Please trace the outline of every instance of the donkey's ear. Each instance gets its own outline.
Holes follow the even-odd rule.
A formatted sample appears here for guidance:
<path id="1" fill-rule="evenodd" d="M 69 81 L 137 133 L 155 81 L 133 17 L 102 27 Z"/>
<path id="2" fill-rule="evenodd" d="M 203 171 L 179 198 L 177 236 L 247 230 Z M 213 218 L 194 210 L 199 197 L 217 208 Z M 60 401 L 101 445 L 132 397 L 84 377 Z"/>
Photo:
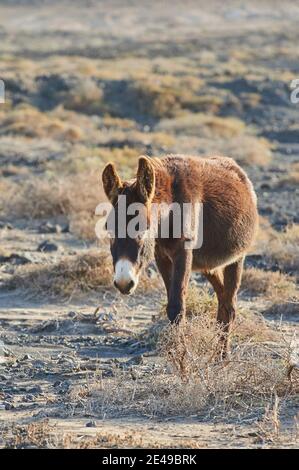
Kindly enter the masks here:
<path id="1" fill-rule="evenodd" d="M 155 190 L 155 176 L 154 169 L 151 163 L 149 158 L 144 156 L 140 157 L 138 162 L 137 179 L 137 189 L 141 198 L 143 203 L 150 202 L 153 198 Z"/>
<path id="2" fill-rule="evenodd" d="M 117 173 L 115 167 L 113 163 L 108 163 L 105 167 L 102 174 L 102 178 L 104 190 L 107 197 L 111 203 L 113 203 L 117 197 L 118 193 L 118 190 L 122 187 L 122 183 L 120 178 Z"/>

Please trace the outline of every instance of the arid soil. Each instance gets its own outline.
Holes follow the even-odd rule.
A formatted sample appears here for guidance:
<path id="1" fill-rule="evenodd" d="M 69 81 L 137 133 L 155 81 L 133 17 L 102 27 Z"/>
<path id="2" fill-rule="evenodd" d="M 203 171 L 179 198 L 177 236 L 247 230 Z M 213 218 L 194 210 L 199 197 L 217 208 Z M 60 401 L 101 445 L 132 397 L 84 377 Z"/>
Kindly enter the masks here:
<path id="1" fill-rule="evenodd" d="M 124 1 L 90 2 L 2 1 L 0 7 L 0 76 L 6 87 L 6 102 L 0 106 L 0 447 L 197 447 L 298 447 L 299 363 L 298 337 L 299 331 L 299 104 L 290 103 L 290 82 L 299 76 L 299 6 L 293 2 L 205 2 L 189 0 L 167 2 Z M 135 296 L 124 298 L 111 287 L 111 267 L 107 244 L 95 238 L 95 207 L 104 197 L 99 178 L 105 162 L 114 160 L 124 178 L 132 175 L 139 154 L 160 156 L 167 153 L 224 154 L 234 157 L 249 174 L 257 191 L 261 225 L 257 241 L 248 257 L 240 294 L 240 318 L 233 342 L 234 351 L 230 365 L 200 363 L 200 354 L 190 346 L 186 366 L 191 380 L 170 359 L 163 333 L 165 292 L 154 262 L 147 269 Z M 214 297 L 199 274 L 194 274 L 191 283 L 202 294 L 188 305 L 194 315 L 214 313 Z M 205 344 L 204 330 L 193 328 L 192 344 Z M 224 382 L 217 382 L 215 370 L 220 370 Z M 233 376 L 233 360 L 238 368 L 239 378 Z M 179 354 L 181 345 L 175 343 L 174 350 Z"/>

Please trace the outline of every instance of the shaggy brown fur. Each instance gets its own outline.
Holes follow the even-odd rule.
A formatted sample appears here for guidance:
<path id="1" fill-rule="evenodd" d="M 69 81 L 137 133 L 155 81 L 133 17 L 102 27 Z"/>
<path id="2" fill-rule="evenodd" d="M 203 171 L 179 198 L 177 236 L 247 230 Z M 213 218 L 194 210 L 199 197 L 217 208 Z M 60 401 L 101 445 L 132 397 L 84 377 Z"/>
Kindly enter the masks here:
<path id="1" fill-rule="evenodd" d="M 184 317 L 187 286 L 192 270 L 201 271 L 212 284 L 218 299 L 218 313 L 217 318 L 223 327 L 223 354 L 227 353 L 229 333 L 236 313 L 236 299 L 241 280 L 244 257 L 252 243 L 257 228 L 258 220 L 256 197 L 251 183 L 244 171 L 230 158 L 216 156 L 205 158 L 177 155 L 172 155 L 159 159 L 140 156 L 136 180 L 122 183 L 117 174 L 113 164 L 108 164 L 103 171 L 103 182 L 105 191 L 111 202 L 115 204 L 117 194 L 127 194 L 129 201 L 144 202 L 149 220 L 150 203 L 197 202 L 203 203 L 203 243 L 200 248 L 192 250 L 185 248 L 185 238 L 155 238 L 154 249 L 156 262 L 165 284 L 168 298 L 167 314 L 170 321 L 174 322 Z M 140 239 L 132 240 L 118 240 L 117 235 L 111 244 L 114 266 L 119 257 L 125 257 L 135 264 L 138 271 L 142 268 L 144 258 L 148 261 L 151 251 L 146 241 Z"/>

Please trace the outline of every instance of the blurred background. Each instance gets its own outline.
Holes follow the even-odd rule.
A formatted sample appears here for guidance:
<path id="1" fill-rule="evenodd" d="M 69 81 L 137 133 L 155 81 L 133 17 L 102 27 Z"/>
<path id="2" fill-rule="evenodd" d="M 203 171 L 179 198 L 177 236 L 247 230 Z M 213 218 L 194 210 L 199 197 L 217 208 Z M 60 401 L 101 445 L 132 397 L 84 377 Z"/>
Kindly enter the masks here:
<path id="1" fill-rule="evenodd" d="M 280 230 L 292 222 L 298 223 L 299 139 L 298 105 L 290 102 L 290 82 L 299 76 L 298 35 L 299 6 L 296 2 L 256 1 L 205 2 L 200 0 L 172 1 L 35 1 L 0 1 L 0 77 L 6 84 L 6 103 L 0 106 L 0 142 L 1 184 L 17 193 L 18 202 L 14 198 L 12 211 L 35 217 L 57 215 L 57 211 L 64 215 L 78 235 L 88 239 L 94 239 L 94 220 L 89 228 L 87 221 L 99 198 L 99 175 L 103 164 L 110 160 L 116 161 L 124 177 L 131 175 L 139 154 L 160 156 L 166 153 L 184 153 L 204 155 L 218 153 L 232 156 L 248 171 L 258 193 L 260 213 L 268 218 L 274 228 Z M 59 189 L 59 202 L 53 194 L 53 186 Z M 84 227 L 79 226 L 84 211 Z"/>

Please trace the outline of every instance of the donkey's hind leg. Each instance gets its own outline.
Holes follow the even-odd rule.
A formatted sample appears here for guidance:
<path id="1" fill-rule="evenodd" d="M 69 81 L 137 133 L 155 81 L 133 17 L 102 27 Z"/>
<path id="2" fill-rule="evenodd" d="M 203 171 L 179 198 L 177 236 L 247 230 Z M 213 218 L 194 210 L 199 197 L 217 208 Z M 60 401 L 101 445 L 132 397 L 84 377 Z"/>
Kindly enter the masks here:
<path id="1" fill-rule="evenodd" d="M 224 283 L 222 300 L 219 304 L 217 319 L 223 330 L 223 346 L 222 355 L 225 357 L 229 351 L 229 338 L 232 326 L 236 315 L 237 303 L 237 293 L 240 287 L 244 261 L 244 257 L 241 257 L 240 259 L 224 268 Z"/>
<path id="2" fill-rule="evenodd" d="M 222 303 L 223 296 L 224 282 L 223 269 L 222 271 L 221 267 L 210 272 L 205 272 L 203 273 L 206 278 L 211 284 L 212 285 L 217 296 L 218 301 L 219 305 Z"/>

